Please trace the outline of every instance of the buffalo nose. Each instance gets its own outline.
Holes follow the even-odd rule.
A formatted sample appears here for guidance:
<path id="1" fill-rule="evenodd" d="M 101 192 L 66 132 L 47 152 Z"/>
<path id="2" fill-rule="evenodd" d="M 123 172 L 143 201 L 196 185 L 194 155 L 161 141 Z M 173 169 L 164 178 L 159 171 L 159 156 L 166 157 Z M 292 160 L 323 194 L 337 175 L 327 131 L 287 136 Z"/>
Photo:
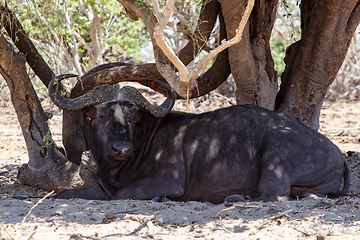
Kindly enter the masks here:
<path id="1" fill-rule="evenodd" d="M 132 154 L 132 146 L 130 144 L 122 143 L 115 143 L 111 144 L 111 147 L 115 156 L 124 157 L 130 157 Z"/>

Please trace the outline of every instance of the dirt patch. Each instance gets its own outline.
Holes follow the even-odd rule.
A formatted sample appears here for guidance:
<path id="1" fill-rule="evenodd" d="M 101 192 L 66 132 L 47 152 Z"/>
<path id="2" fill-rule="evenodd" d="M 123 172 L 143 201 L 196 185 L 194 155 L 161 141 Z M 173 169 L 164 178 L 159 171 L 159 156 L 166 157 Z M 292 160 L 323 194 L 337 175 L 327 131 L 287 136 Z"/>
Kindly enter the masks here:
<path id="1" fill-rule="evenodd" d="M 2 213 L 0 217 L 0 239 L 147 239 L 294 239 L 360 239 L 360 103 L 325 103 L 322 111 L 320 132 L 328 137 L 344 152 L 353 173 L 353 178 L 349 196 L 333 199 L 306 199 L 281 202 L 247 202 L 227 206 L 223 204 L 218 205 L 196 202 L 171 202 L 161 203 L 149 201 L 92 201 L 75 199 L 71 200 L 54 200 L 46 199 L 39 202 L 40 198 L 21 200 L 13 198 L 14 195 L 30 195 L 45 196 L 47 192 L 19 183 L 16 178 L 18 166 L 28 161 L 26 147 L 16 115 L 10 103 L 2 100 L 0 109 L 0 206 Z M 234 103 L 233 99 L 226 99 L 216 94 L 191 102 L 189 107 L 183 102 L 177 103 L 177 109 L 199 112 L 230 105 Z M 46 109 L 55 115 L 49 122 L 55 139 L 59 144 L 61 139 L 61 114 L 45 99 L 43 103 Z"/>

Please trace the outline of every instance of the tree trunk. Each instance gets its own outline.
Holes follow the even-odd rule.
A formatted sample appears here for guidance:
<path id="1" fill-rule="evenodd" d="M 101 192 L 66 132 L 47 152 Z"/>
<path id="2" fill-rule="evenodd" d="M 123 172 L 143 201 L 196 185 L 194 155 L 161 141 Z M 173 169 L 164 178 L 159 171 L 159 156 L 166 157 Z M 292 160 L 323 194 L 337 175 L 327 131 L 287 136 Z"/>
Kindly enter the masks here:
<path id="1" fill-rule="evenodd" d="M 29 163 L 22 166 L 19 170 L 18 177 L 20 181 L 26 184 L 39 187 L 45 190 L 60 190 L 68 188 L 82 186 L 85 184 L 79 175 L 80 168 L 68 161 L 56 146 L 52 140 L 50 130 L 47 124 L 47 118 L 29 78 L 25 66 L 26 62 L 24 54 L 15 52 L 11 44 L 7 42 L 3 35 L 0 35 L 0 72 L 6 81 L 9 87 L 11 95 L 11 99 L 17 114 L 26 144 L 29 157 Z M 89 175 L 88 171 L 85 175 Z M 88 181 L 87 185 L 91 184 Z"/>
<path id="2" fill-rule="evenodd" d="M 255 2 L 254 8 L 251 14 L 249 23 L 244 31 L 241 42 L 229 48 L 229 61 L 236 85 L 236 99 L 238 104 L 254 104 L 258 106 L 270 109 L 274 109 L 274 104 L 278 86 L 277 79 L 277 75 L 274 69 L 274 64 L 271 55 L 269 42 L 272 28 L 274 23 L 277 12 L 278 0 L 267 1 L 261 0 Z M 228 39 L 233 37 L 244 12 L 247 2 L 242 0 L 221 0 L 222 12 L 224 16 Z"/>
<path id="3" fill-rule="evenodd" d="M 301 39 L 297 42 L 291 45 L 287 50 L 285 60 L 286 68 L 282 76 L 282 80 L 281 87 L 276 99 L 276 109 L 292 112 L 302 123 L 315 129 L 319 128 L 318 117 L 312 117 L 313 114 L 317 115 L 319 111 L 314 111 L 320 108 L 327 89 L 335 78 L 347 52 L 351 39 L 358 24 L 360 15 L 359 2 L 355 0 L 340 1 L 334 0 L 330 1 L 320 0 L 303 0 L 301 3 Z"/>

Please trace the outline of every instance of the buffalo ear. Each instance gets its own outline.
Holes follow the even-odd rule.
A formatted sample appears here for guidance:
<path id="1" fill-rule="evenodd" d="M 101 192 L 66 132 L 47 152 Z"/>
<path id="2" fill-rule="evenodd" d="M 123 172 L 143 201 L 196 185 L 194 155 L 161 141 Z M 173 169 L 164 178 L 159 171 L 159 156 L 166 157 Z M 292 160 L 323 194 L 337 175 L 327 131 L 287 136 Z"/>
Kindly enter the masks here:
<path id="1" fill-rule="evenodd" d="M 91 106 L 91 107 L 84 108 L 83 111 L 87 116 L 87 117 L 91 119 L 91 124 L 94 125 L 95 125 L 97 117 L 97 109 L 95 107 Z"/>

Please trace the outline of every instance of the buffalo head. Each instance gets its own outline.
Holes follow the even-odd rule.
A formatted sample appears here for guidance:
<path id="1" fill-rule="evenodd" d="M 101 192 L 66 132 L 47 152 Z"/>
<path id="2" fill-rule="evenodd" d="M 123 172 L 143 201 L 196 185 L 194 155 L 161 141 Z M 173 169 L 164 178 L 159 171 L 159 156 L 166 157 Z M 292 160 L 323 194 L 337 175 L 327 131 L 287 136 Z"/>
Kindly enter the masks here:
<path id="1" fill-rule="evenodd" d="M 132 157 L 133 153 L 134 126 L 141 117 L 141 112 L 136 105 L 129 101 L 112 101 L 96 106 L 96 111 L 87 113 L 91 120 L 91 133 L 92 131 L 90 142 L 93 148 L 97 148 L 96 152 L 101 152 L 101 155 L 108 159 L 117 160 L 123 160 Z"/>

